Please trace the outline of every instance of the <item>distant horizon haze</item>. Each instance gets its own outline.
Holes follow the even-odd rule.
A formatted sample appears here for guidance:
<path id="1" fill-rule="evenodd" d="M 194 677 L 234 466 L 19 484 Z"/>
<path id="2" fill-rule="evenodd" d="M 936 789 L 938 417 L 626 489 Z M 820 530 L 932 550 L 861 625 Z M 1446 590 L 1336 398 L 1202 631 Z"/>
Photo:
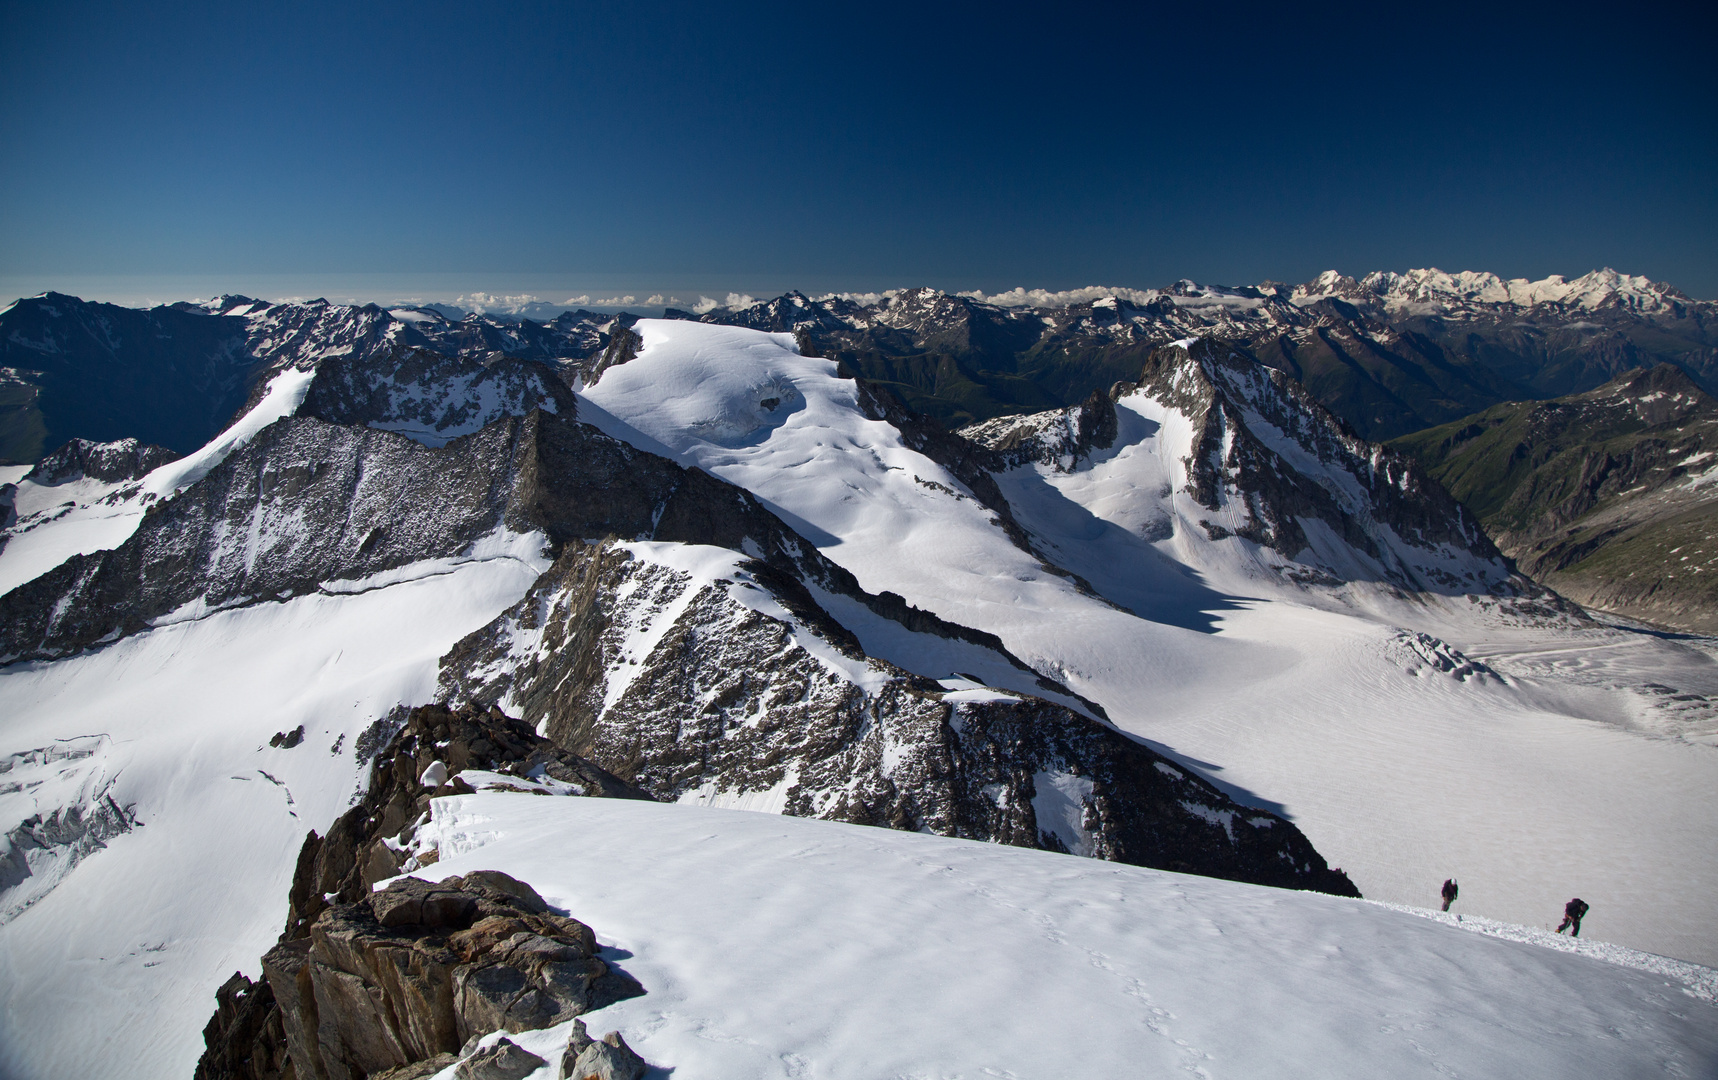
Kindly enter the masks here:
<path id="1" fill-rule="evenodd" d="M 1164 289 L 1186 279 L 1201 285 L 1232 288 L 1252 287 L 1271 281 L 1292 286 L 1311 282 L 1318 273 L 1301 278 L 1266 277 L 1251 281 L 1205 281 L 1183 276 L 1163 281 L 1031 281 L 981 282 L 902 280 L 885 283 L 834 279 L 792 280 L 782 275 L 676 278 L 655 275 L 306 273 L 300 274 L 32 275 L 0 274 L 0 308 L 22 298 L 55 292 L 86 300 L 140 308 L 233 295 L 277 303 L 324 299 L 337 304 L 396 306 L 441 305 L 498 314 L 545 308 L 648 311 L 674 307 L 700 314 L 714 308 L 767 300 L 795 291 L 812 298 L 834 294 L 864 296 L 925 286 L 951 294 L 991 296 L 1012 290 L 1062 292 L 1089 289 Z M 1677 282 L 1631 268 L 1612 267 L 1620 273 L 1647 278 L 1679 289 L 1695 301 L 1715 298 L 1691 294 Z M 1374 272 L 1431 268 L 1406 267 L 1326 268 L 1357 279 Z M 1484 267 L 1436 268 L 1453 274 L 1465 271 L 1497 273 Z M 1605 268 L 1560 273 L 1567 281 Z"/>

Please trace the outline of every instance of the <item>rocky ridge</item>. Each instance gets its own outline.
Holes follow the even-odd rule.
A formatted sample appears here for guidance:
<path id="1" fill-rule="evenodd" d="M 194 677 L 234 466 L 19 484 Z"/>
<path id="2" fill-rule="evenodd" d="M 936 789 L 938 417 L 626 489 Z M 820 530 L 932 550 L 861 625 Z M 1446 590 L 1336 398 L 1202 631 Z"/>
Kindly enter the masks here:
<path id="1" fill-rule="evenodd" d="M 308 372 L 333 359 L 358 365 L 403 350 L 428 350 L 490 366 L 503 359 L 535 364 L 553 380 L 569 384 L 587 376 L 608 347 L 612 328 L 630 326 L 631 317 L 568 311 L 545 323 L 473 314 L 457 321 L 431 309 L 332 304 L 325 300 L 277 304 L 237 295 L 139 310 L 50 293 L 19 300 L 0 315 L 0 459 L 33 462 L 72 438 L 96 441 L 135 437 L 185 454 L 196 449 L 260 400 L 272 378 L 289 367 Z"/>
<path id="2" fill-rule="evenodd" d="M 413 710 L 375 760 L 365 798 L 332 825 L 326 835 L 308 834 L 294 874 L 285 931 L 263 958 L 263 978 L 255 982 L 237 973 L 219 989 L 197 1080 L 360 1079 L 367 1076 L 420 1077 L 480 1055 L 477 1041 L 493 1031 L 535 1031 L 645 991 L 633 979 L 604 960 L 591 928 L 550 908 L 529 885 L 495 872 L 480 871 L 434 883 L 406 876 L 373 893 L 371 886 L 397 872 L 433 797 L 474 790 L 458 774 L 493 776 L 487 787 L 601 797 L 648 798 L 643 793 L 498 714 L 428 707 Z M 404 869 L 418 870 L 434 861 L 432 852 L 405 858 Z"/>
<path id="3" fill-rule="evenodd" d="M 1718 390 L 1718 326 L 1713 303 L 1690 299 L 1667 285 L 1601 270 L 1574 280 L 1505 281 L 1493 275 L 1421 270 L 1350 278 L 1331 272 L 1296 287 L 1273 282 L 1231 289 L 1182 281 L 1163 289 L 1018 290 L 989 297 L 916 288 L 863 297 L 795 294 L 698 315 L 670 310 L 667 315 L 791 333 L 894 392 L 910 407 L 951 424 L 1069 405 L 1132 375 L 1150 349 L 1191 335 L 1215 336 L 1302 380 L 1319 400 L 1370 438 L 1389 438 L 1458 417 L 1504 400 L 1583 392 L 1627 369 L 1661 361 L 1675 362 L 1709 390 Z M 487 362 L 503 356 L 543 364 L 570 385 L 593 378 L 617 335 L 637 318 L 574 309 L 542 322 L 475 311 L 453 319 L 446 308 L 265 302 L 237 295 L 140 311 L 50 294 L 19 301 L 0 314 L 0 398 L 17 405 L 0 430 L 0 457 L 29 462 L 72 436 L 97 440 L 133 435 L 188 453 L 258 398 L 271 376 L 290 366 L 308 371 L 331 357 L 363 358 L 397 348 L 420 348 Z"/>
<path id="4" fill-rule="evenodd" d="M 555 741 L 663 799 L 737 806 L 1055 850 L 1180 871 L 1352 895 L 1352 889 L 1285 820 L 1237 805 L 1211 785 L 1108 727 L 1063 705 L 954 678 L 937 681 L 913 675 L 867 654 L 797 580 L 737 551 L 675 545 L 607 544 L 570 546 L 523 600 L 444 657 L 439 694 L 450 702 L 515 710 Z"/>
<path id="5" fill-rule="evenodd" d="M 1234 534 L 1313 569 L 1330 560 L 1307 530 L 1321 522 L 1342 544 L 1366 557 L 1377 580 L 1414 592 L 1515 595 L 1534 589 L 1513 573 L 1476 518 L 1409 457 L 1359 438 L 1294 380 L 1217 341 L 1201 338 L 1156 349 L 1147 357 L 1140 380 L 1116 384 L 1107 395 L 1094 395 L 1078 406 L 1031 416 L 999 418 L 963 429 L 960 434 L 996 452 L 1006 468 L 1036 463 L 1067 473 L 1117 438 L 1116 402 L 1137 395 L 1182 414 L 1192 430 L 1192 442 L 1182 464 L 1186 481 L 1180 493 L 1211 514 L 1198 520 L 1212 540 Z M 1322 578 L 1330 585 L 1355 578 L 1352 559 L 1345 566 L 1325 566 Z"/>
<path id="6" fill-rule="evenodd" d="M 1585 391 L 1628 369 L 1654 360 L 1676 362 L 1710 390 L 1718 388 L 1718 304 L 1690 299 L 1668 286 L 1601 270 L 1576 280 L 1506 281 L 1489 274 L 1447 274 L 1432 270 L 1368 275 L 1358 280 L 1331 272 L 1297 287 L 1273 282 L 1231 289 L 1182 281 L 1164 289 L 1097 289 L 952 295 L 921 287 L 866 297 L 833 296 L 811 299 L 797 293 L 700 316 L 707 321 L 794 333 L 865 377 L 886 385 L 911 407 L 953 424 L 1069 405 L 1134 375 L 1150 350 L 1192 336 L 1213 337 L 1299 379 L 1319 401 L 1370 439 L 1384 439 L 1456 418 L 1500 401 Z"/>
<path id="7" fill-rule="evenodd" d="M 139 479 L 159 466 L 177 459 L 179 455 L 164 447 L 147 445 L 131 437 L 106 443 L 97 443 L 82 439 L 73 439 L 39 461 L 22 479 L 45 485 L 57 485 L 84 478 L 110 483 Z"/>

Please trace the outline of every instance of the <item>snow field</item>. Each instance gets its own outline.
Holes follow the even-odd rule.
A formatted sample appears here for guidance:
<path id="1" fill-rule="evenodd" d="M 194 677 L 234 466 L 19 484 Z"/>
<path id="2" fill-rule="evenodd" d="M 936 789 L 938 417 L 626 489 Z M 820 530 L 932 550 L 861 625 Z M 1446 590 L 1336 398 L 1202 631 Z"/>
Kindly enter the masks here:
<path id="1" fill-rule="evenodd" d="M 1568 898 L 1578 895 L 1593 906 L 1582 934 L 1704 964 L 1718 963 L 1718 901 L 1718 757 L 1710 747 L 1636 734 L 1603 723 L 1541 709 L 1518 688 L 1389 663 L 1394 646 L 1385 628 L 1352 618 L 1279 604 L 1260 604 L 1224 615 L 1223 634 L 1240 642 L 1295 642 L 1302 655 L 1292 668 L 1234 680 L 1218 694 L 1195 687 L 1136 689 L 1138 707 L 1109 710 L 1120 727 L 1186 759 L 1217 764 L 1208 777 L 1284 804 L 1295 822 L 1333 865 L 1342 866 L 1368 898 L 1417 905 L 1432 904 L 1443 879 L 1454 876 L 1462 886 L 1455 910 L 1521 924 L 1554 927 Z"/>
<path id="2" fill-rule="evenodd" d="M 420 876 L 436 878 L 488 868 L 515 875 L 595 929 L 609 959 L 639 979 L 648 993 L 585 1017 L 593 1035 L 617 1028 L 641 1055 L 679 1080 L 736 1077 L 1117 1077 L 1186 1074 L 1220 1077 L 1608 1076 L 1702 1075 L 1718 1064 L 1718 1011 L 1677 978 L 1478 934 L 1369 903 L 1160 872 L 1035 851 L 834 823 L 680 806 L 482 793 L 436 800 L 432 818 L 443 860 Z M 510 1036 L 551 1061 L 533 1080 L 551 1077 L 567 1028 Z"/>
<path id="3" fill-rule="evenodd" d="M 0 757 L 96 732 L 108 736 L 102 761 L 119 805 L 132 804 L 140 825 L 84 860 L 58 887 L 0 930 L 0 1075 L 187 1077 L 202 1050 L 201 1030 L 213 1007 L 213 990 L 236 969 L 256 977 L 261 955 L 280 932 L 297 852 L 307 830 L 324 830 L 361 792 L 366 765 L 354 752 L 360 732 L 398 703 L 423 703 L 433 695 L 439 657 L 457 640 L 517 601 L 545 567 L 537 541 L 523 558 L 518 545 L 483 544 L 466 563 L 439 560 L 354 595 L 314 595 L 230 610 L 153 629 L 80 657 L 0 669 L 0 692 L 9 720 L 0 736 Z M 269 738 L 304 724 L 304 741 L 293 749 L 271 748 Z"/>
<path id="4" fill-rule="evenodd" d="M 1403 655 L 1396 626 L 1429 630 L 1461 649 L 1470 641 L 1504 657 L 1561 641 L 1590 650 L 1591 633 L 1556 625 L 1514 626 L 1459 599 L 1412 602 L 1362 582 L 1337 589 L 1298 589 L 1272 569 L 1282 558 L 1235 537 L 1210 541 L 1197 519 L 1235 526 L 1179 494 L 1192 432 L 1182 415 L 1138 394 L 1123 400 L 1116 444 L 1069 474 L 1042 467 L 1015 469 L 998 479 L 1018 519 L 1054 559 L 1086 578 L 1110 604 L 1085 596 L 1016 547 L 942 468 L 904 445 L 891 425 L 865 419 L 830 361 L 798 356 L 786 336 L 682 322 L 641 321 L 642 353 L 587 390 L 584 416 L 643 449 L 671 454 L 752 491 L 874 592 L 893 591 L 948 620 L 996 633 L 1018 658 L 1103 705 L 1116 726 L 1197 767 L 1237 798 L 1289 815 L 1330 862 L 1345 869 L 1368 897 L 1411 905 L 1429 902 L 1446 875 L 1462 880 L 1461 910 L 1517 923 L 1542 924 L 1576 894 L 1594 905 L 1587 932 L 1631 947 L 1718 964 L 1718 757 L 1708 748 L 1592 722 L 1636 711 L 1636 686 L 1664 669 L 1697 663 L 1660 641 L 1608 656 L 1610 684 L 1572 687 L 1553 679 L 1453 679 Z M 702 420 L 755 414 L 754 387 L 786 381 L 803 400 L 788 414 L 725 444 L 700 435 Z"/>

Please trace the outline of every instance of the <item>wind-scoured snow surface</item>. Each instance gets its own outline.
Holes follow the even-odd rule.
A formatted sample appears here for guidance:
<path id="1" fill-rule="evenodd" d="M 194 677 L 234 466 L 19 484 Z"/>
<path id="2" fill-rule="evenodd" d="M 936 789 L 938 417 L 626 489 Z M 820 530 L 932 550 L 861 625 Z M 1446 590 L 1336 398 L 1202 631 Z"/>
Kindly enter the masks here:
<path id="1" fill-rule="evenodd" d="M 0 668 L 0 697 L 7 717 L 0 742 L 0 835 L 77 807 L 79 821 L 104 820 L 75 862 L 72 842 L 19 852 L 34 873 L 0 894 L 0 1077 L 98 1076 L 189 1077 L 197 1063 L 214 987 L 237 969 L 257 974 L 259 957 L 280 931 L 297 851 L 309 829 L 322 830 L 360 794 L 377 731 L 365 732 L 397 705 L 431 700 L 440 656 L 460 637 L 483 625 L 520 598 L 547 564 L 540 535 L 496 535 L 474 546 L 466 557 L 428 561 L 362 582 L 332 582 L 328 592 L 186 618 L 70 659 Z M 303 742 L 291 748 L 269 746 L 271 737 L 304 726 Z"/>
<path id="2" fill-rule="evenodd" d="M 648 993 L 584 1017 L 593 1034 L 618 1028 L 647 1061 L 681 1080 L 739 1077 L 1002 1077 L 1037 1078 L 1156 1076 L 1352 1078 L 1462 1076 L 1527 1078 L 1705 1076 L 1718 1066 L 1718 1007 L 1698 994 L 1703 969 L 1662 973 L 1477 934 L 1362 901 L 1252 886 L 976 842 L 732 811 L 602 800 L 482 793 L 434 801 L 432 825 L 442 856 L 427 878 L 495 868 L 529 882 L 550 902 L 594 926 L 608 958 L 639 979 Z M 511 1037 L 550 1060 L 531 1080 L 550 1080 L 565 1027 Z"/>
<path id="3" fill-rule="evenodd" d="M 1284 579 L 1281 556 L 1233 535 L 1214 540 L 1198 521 L 1214 516 L 1179 492 L 1193 433 L 1183 414 L 1151 399 L 1123 399 L 1115 444 L 1069 469 L 1025 465 L 998 478 L 1017 518 L 1048 558 L 1087 578 L 1103 599 L 1091 597 L 1014 544 L 960 481 L 859 410 L 855 383 L 837 378 L 833 361 L 799 356 L 790 337 L 728 327 L 644 320 L 641 353 L 585 391 L 581 416 L 641 448 L 666 453 L 752 491 L 872 592 L 892 591 L 950 621 L 996 633 L 1016 656 L 1103 706 L 1116 725 L 1202 770 L 1239 799 L 1284 812 L 1371 898 L 1415 905 L 1433 902 L 1445 877 L 1461 881 L 1459 910 L 1523 925 L 1553 925 L 1570 896 L 1589 901 L 1589 936 L 1689 960 L 1718 964 L 1718 750 L 1662 722 L 1642 687 L 1657 681 L 1718 692 L 1718 664 L 1702 649 L 1559 618 L 1528 616 L 1490 598 L 1405 598 L 1377 583 L 1375 568 L 1341 565 L 1347 547 L 1302 519 L 1316 550 L 1299 558 L 1352 571 L 1358 582 L 1312 587 Z"/>
<path id="4" fill-rule="evenodd" d="M 55 486 L 21 481 L 14 504 L 19 518 L 0 551 L 0 595 L 47 572 L 74 555 L 116 548 L 132 535 L 147 508 L 195 483 L 275 420 L 296 413 L 316 373 L 289 367 L 274 375 L 260 401 L 214 439 L 195 452 L 157 468 L 139 480 L 107 483 L 87 477 Z"/>

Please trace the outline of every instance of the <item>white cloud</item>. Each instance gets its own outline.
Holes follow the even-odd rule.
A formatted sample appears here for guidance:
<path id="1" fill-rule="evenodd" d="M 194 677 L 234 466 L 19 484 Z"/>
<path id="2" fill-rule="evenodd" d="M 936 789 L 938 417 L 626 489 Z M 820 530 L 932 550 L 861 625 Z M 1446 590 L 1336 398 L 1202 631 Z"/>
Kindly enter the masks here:
<path id="1" fill-rule="evenodd" d="M 901 289 L 892 289 L 879 292 L 857 293 L 831 293 L 813 298 L 819 301 L 833 299 L 843 299 L 864 307 L 872 307 L 877 306 L 905 291 Z"/>
<path id="2" fill-rule="evenodd" d="M 720 308 L 731 310 L 736 310 L 755 305 L 761 301 L 751 295 L 729 292 L 724 300 L 720 301 L 701 295 L 696 304 L 692 305 L 693 312 L 701 315 Z"/>
<path id="3" fill-rule="evenodd" d="M 545 302 L 539 297 L 527 294 L 513 295 L 499 295 L 480 292 L 459 296 L 452 304 L 466 308 L 478 314 L 493 312 L 509 314 L 517 314 Z"/>
<path id="4" fill-rule="evenodd" d="M 570 297 L 564 302 L 564 306 L 571 307 L 579 307 L 587 305 L 591 303 L 591 297 L 587 294 L 574 297 Z"/>
<path id="5" fill-rule="evenodd" d="M 601 307 L 621 307 L 637 304 L 637 297 L 629 295 L 598 299 L 593 302 L 594 306 Z"/>
<path id="6" fill-rule="evenodd" d="M 1117 287 L 1088 286 L 1081 288 L 1058 291 L 1017 288 L 994 294 L 986 294 L 979 290 L 964 291 L 956 295 L 1003 307 L 1039 307 L 1056 308 L 1086 303 L 1112 296 L 1142 306 L 1158 298 L 1162 294 L 1157 290 L 1145 290 Z"/>

